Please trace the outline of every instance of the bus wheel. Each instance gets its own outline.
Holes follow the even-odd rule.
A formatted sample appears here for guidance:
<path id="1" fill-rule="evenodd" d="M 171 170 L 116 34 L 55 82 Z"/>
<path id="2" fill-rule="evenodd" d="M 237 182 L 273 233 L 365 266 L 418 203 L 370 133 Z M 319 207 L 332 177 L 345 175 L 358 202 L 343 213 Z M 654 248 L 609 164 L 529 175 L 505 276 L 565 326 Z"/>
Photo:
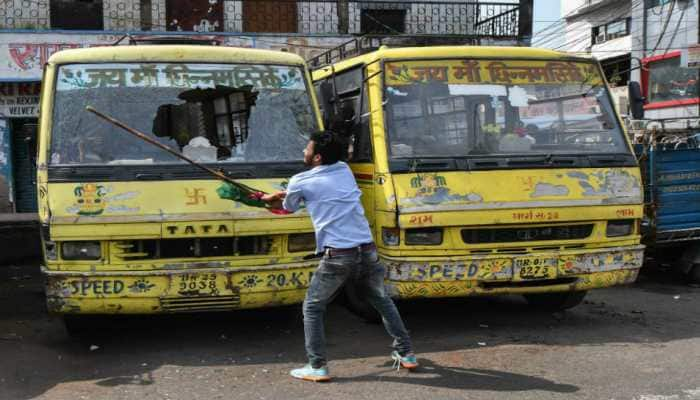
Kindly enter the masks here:
<path id="1" fill-rule="evenodd" d="M 580 304 L 586 295 L 587 291 L 572 291 L 568 292 L 540 293 L 528 294 L 524 295 L 530 306 L 541 310 L 550 311 L 560 311 L 572 308 Z"/>
<path id="2" fill-rule="evenodd" d="M 344 291 L 345 297 L 345 304 L 351 312 L 371 323 L 380 323 L 382 319 L 380 315 L 369 302 L 365 300 L 365 297 L 362 289 L 357 287 L 349 282 L 345 287 Z"/>
<path id="3" fill-rule="evenodd" d="M 696 264 L 688 271 L 687 277 L 688 283 L 696 285 L 700 284 L 700 264 Z"/>
<path id="4" fill-rule="evenodd" d="M 66 314 L 62 316 L 65 329 L 71 339 L 82 340 L 87 340 L 92 339 L 97 332 L 95 317 L 93 316 Z"/>

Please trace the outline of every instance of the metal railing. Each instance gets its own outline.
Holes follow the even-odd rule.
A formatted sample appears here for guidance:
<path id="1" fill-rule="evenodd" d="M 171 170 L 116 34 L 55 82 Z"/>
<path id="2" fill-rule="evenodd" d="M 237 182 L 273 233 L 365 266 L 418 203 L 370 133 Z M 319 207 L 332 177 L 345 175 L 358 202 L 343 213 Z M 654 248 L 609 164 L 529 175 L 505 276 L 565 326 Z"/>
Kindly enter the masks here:
<path id="1" fill-rule="evenodd" d="M 320 68 L 324 66 L 329 65 L 347 58 L 363 54 L 376 49 L 381 45 L 381 38 L 377 38 L 366 36 L 351 40 L 336 47 L 330 49 L 318 55 L 306 60 L 309 68 L 314 69 Z"/>
<path id="2" fill-rule="evenodd" d="M 175 19 L 172 10 L 166 14 L 166 1 L 150 0 L 150 7 L 143 8 L 144 3 L 137 0 L 103 0 L 104 8 L 101 24 L 105 30 L 126 31 L 150 30 L 155 31 L 178 30 L 185 31 L 247 33 L 260 32 L 314 34 L 364 34 L 368 33 L 390 35 L 476 35 L 497 38 L 518 38 L 519 3 L 480 3 L 476 1 L 366 1 L 344 0 L 224 0 L 223 7 L 214 8 L 206 15 Z M 51 12 L 48 0 L 37 1 L 7 0 L 0 12 L 0 29 L 61 29 L 61 26 L 51 26 Z"/>
<path id="3" fill-rule="evenodd" d="M 477 21 L 475 25 L 475 35 L 492 37 L 496 38 L 501 37 L 517 37 L 519 32 L 520 12 L 519 5 L 507 4 L 480 4 L 477 15 Z"/>
<path id="4" fill-rule="evenodd" d="M 480 38 L 467 35 L 462 36 L 458 35 L 447 36 L 433 35 L 410 35 L 390 36 L 378 35 L 364 35 L 332 48 L 320 54 L 315 55 L 306 60 L 309 67 L 313 70 L 335 63 L 344 59 L 367 53 L 376 50 L 383 45 L 393 46 L 397 47 L 408 46 L 451 45 L 479 45 Z"/>
<path id="5" fill-rule="evenodd" d="M 440 32 L 433 34 L 413 35 L 396 32 L 392 34 L 382 35 L 370 33 L 354 39 L 307 59 L 310 68 L 315 69 L 355 56 L 375 50 L 382 45 L 411 46 L 438 45 L 479 45 L 484 38 L 499 39 L 519 39 L 520 25 L 519 5 L 510 3 L 462 3 L 472 6 L 473 14 L 468 20 L 474 23 L 463 31 L 470 33 L 453 34 L 452 30 Z M 443 2 L 432 2 L 431 4 L 446 4 Z M 449 3 L 453 6 L 457 3 Z"/>

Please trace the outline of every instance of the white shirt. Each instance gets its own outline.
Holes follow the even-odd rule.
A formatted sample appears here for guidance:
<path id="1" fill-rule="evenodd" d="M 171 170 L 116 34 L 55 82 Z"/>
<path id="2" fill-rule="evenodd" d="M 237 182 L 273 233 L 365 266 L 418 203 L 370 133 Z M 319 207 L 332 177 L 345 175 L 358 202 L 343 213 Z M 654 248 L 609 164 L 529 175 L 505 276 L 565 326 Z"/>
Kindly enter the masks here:
<path id="1" fill-rule="evenodd" d="M 349 167 L 344 161 L 329 165 L 321 165 L 293 176 L 288 184 L 286 196 L 283 203 L 285 209 L 293 212 L 299 209 L 303 200 L 312 220 L 314 226 L 317 248 L 317 252 L 322 252 L 326 247 L 339 248 L 350 248 L 372 242 L 373 238 L 360 199 L 362 194 Z"/>

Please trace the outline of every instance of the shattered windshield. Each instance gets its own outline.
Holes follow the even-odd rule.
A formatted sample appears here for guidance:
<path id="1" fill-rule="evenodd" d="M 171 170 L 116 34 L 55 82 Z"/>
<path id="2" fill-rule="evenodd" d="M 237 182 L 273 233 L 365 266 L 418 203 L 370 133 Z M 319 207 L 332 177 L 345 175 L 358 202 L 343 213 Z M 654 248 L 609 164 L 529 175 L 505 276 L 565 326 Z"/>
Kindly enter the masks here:
<path id="1" fill-rule="evenodd" d="M 392 158 L 435 157 L 455 157 L 493 155 L 527 155 L 629 153 L 628 147 L 596 65 L 591 63 L 548 61 L 441 60 L 437 61 L 410 61 L 386 63 L 385 97 L 387 101 L 386 113 L 390 150 Z"/>
<path id="2" fill-rule="evenodd" d="M 50 163 L 54 165 L 91 164 L 108 165 L 133 164 L 182 163 L 179 159 L 156 147 L 143 141 L 89 112 L 85 108 L 90 106 L 123 122 L 196 161 L 211 163 L 236 163 L 300 161 L 310 133 L 318 129 L 302 69 L 297 67 L 237 64 L 192 64 L 172 63 L 122 64 L 91 64 L 67 65 L 59 68 L 55 95 Z"/>

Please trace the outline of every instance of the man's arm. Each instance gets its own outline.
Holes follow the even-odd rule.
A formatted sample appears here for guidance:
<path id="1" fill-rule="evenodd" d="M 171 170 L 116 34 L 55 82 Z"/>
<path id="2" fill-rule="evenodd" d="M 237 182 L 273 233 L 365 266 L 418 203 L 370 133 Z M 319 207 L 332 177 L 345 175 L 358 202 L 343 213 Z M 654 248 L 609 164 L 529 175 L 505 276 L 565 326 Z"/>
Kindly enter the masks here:
<path id="1" fill-rule="evenodd" d="M 304 201 L 303 192 L 301 186 L 293 176 L 285 191 L 279 191 L 269 195 L 265 195 L 260 199 L 270 204 L 271 208 L 282 209 L 291 212 L 297 211 L 301 206 L 302 201 Z"/>
<path id="2" fill-rule="evenodd" d="M 286 197 L 287 193 L 286 191 L 279 191 L 277 192 L 263 195 L 260 199 L 265 202 L 269 204 L 271 208 L 276 209 L 283 209 L 283 199 Z"/>

